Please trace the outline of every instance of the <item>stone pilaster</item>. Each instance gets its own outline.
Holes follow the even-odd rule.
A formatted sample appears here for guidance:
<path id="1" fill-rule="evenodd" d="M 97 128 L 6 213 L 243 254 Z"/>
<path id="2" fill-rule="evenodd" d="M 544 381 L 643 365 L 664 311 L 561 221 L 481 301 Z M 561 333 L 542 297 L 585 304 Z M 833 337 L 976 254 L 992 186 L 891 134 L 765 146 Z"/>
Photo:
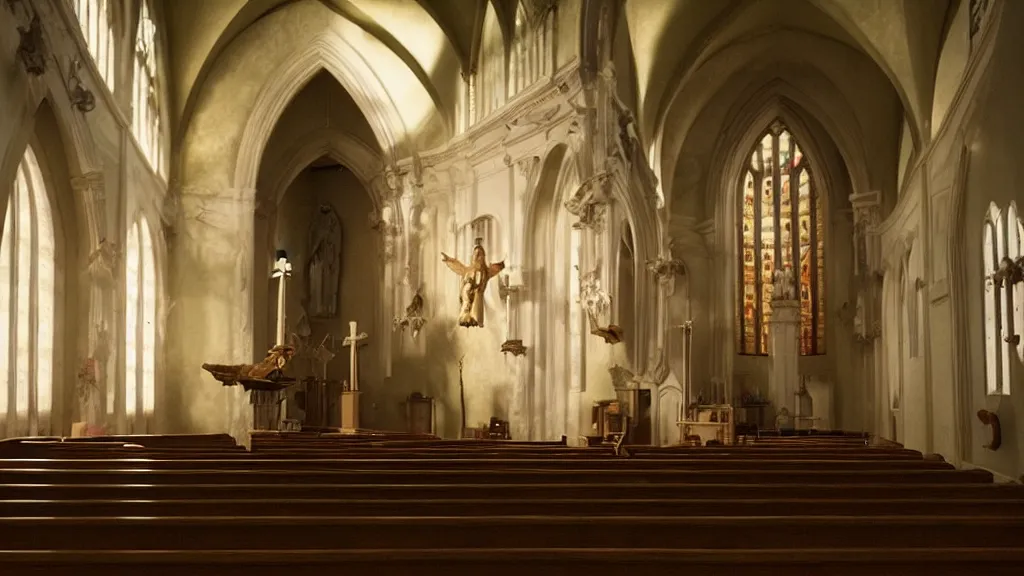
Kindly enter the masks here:
<path id="1" fill-rule="evenodd" d="M 776 413 L 781 414 L 784 408 L 789 414 L 788 424 L 793 425 L 792 417 L 796 416 L 795 394 L 799 388 L 799 346 L 800 302 L 796 300 L 775 300 L 771 303 L 772 307 L 769 323 L 769 354 L 771 361 L 771 368 L 769 380 L 769 396 Z"/>
<path id="2" fill-rule="evenodd" d="M 113 238 L 108 239 L 108 225 L 105 183 L 102 172 L 93 172 L 70 179 L 78 209 L 86 216 L 87 228 L 80 235 L 82 249 L 80 256 L 83 267 L 79 287 L 79 320 L 82 328 L 78 345 L 77 388 L 77 403 L 75 420 L 99 426 L 113 426 L 120 396 L 117 381 L 117 347 L 113 345 L 117 332 L 116 313 L 122 268 L 122 249 Z"/>
<path id="3" fill-rule="evenodd" d="M 265 350 L 253 350 L 253 282 L 266 282 L 266 278 L 253 279 L 255 206 L 255 191 L 250 189 L 210 189 L 189 185 L 178 191 L 180 203 L 173 267 L 169 276 L 176 281 L 171 290 L 168 381 L 174 384 L 169 390 L 177 389 L 178 398 L 169 398 L 168 406 L 179 405 L 182 411 L 172 417 L 173 429 L 203 432 L 228 432 L 240 442 L 247 444 L 252 422 L 252 409 L 241 387 L 223 387 L 200 368 L 206 362 L 225 364 L 248 363 L 263 357 Z"/>

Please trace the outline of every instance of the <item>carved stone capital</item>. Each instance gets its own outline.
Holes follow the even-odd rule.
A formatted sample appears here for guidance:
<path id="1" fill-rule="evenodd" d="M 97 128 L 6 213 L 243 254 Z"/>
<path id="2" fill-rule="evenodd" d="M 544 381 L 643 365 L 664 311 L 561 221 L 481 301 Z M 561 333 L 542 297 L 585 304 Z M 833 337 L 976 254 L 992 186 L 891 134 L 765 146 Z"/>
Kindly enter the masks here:
<path id="1" fill-rule="evenodd" d="M 520 174 L 529 181 L 532 182 L 536 176 L 536 172 L 540 165 L 540 158 L 537 156 L 529 156 L 527 157 L 516 161 L 516 166 Z"/>
<path id="2" fill-rule="evenodd" d="M 511 353 L 513 356 L 518 357 L 525 355 L 528 349 L 523 344 L 521 339 L 510 339 L 502 343 L 500 351 L 505 354 Z"/>
<path id="3" fill-rule="evenodd" d="M 104 176 L 101 171 L 93 171 L 70 179 L 70 184 L 74 192 L 79 193 L 86 193 L 94 196 L 99 195 L 105 195 Z"/>

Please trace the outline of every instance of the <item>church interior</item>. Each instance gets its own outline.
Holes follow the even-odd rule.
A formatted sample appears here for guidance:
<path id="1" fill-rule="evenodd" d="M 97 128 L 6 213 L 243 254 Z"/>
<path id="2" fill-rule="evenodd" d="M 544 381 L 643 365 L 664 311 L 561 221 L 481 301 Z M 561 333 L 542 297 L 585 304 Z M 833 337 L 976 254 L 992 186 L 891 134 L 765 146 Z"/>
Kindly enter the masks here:
<path id="1" fill-rule="evenodd" d="M 225 561 L 256 574 L 330 565 L 394 573 L 480 570 L 564 574 L 641 561 L 653 571 L 756 569 L 748 574 L 968 573 L 968 562 L 1010 575 L 1024 558 L 1024 423 L 1024 341 L 1024 223 L 1015 202 L 1024 193 L 1023 2 L 1016 0 L 5 0 L 0 7 L 0 342 L 0 571 L 42 566 L 45 573 L 225 574 Z M 187 533 L 198 542 L 157 557 L 153 534 Z M 279 488 L 280 515 L 256 503 Z M 867 560 L 853 549 L 887 548 Z M 248 541 L 225 533 L 253 529 Z M 761 544 L 734 544 L 748 533 Z"/>

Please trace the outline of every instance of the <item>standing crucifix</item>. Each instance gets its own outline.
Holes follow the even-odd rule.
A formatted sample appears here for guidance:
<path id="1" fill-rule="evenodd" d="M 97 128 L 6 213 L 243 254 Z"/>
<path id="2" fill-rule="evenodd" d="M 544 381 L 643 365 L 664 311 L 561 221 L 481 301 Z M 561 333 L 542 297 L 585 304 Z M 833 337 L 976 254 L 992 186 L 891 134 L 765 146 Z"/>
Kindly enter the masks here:
<path id="1" fill-rule="evenodd" d="M 291 277 L 292 265 L 288 260 L 286 251 L 282 250 L 277 250 L 276 255 L 277 259 L 274 265 L 271 277 L 278 279 L 277 328 L 275 341 L 275 345 L 280 346 L 285 344 L 285 336 L 286 332 L 285 323 L 286 311 L 286 279 Z"/>
<path id="2" fill-rule="evenodd" d="M 354 392 L 359 390 L 358 381 L 357 347 L 364 345 L 368 336 L 365 332 L 361 333 L 357 333 L 357 322 L 349 321 L 350 333 L 343 341 L 343 346 L 350 346 L 350 390 Z"/>

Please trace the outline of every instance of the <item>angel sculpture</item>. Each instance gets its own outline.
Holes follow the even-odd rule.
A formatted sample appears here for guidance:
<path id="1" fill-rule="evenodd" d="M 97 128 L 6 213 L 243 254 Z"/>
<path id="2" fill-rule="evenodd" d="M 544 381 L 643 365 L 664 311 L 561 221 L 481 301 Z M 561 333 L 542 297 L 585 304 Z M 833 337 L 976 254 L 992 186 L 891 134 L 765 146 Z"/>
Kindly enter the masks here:
<path id="1" fill-rule="evenodd" d="M 443 262 L 454 272 L 461 276 L 459 325 L 465 327 L 484 327 L 484 306 L 483 297 L 488 281 L 504 269 L 504 262 L 487 264 L 484 248 L 479 243 L 473 248 L 472 259 L 469 265 L 463 264 L 458 260 L 442 253 Z"/>

